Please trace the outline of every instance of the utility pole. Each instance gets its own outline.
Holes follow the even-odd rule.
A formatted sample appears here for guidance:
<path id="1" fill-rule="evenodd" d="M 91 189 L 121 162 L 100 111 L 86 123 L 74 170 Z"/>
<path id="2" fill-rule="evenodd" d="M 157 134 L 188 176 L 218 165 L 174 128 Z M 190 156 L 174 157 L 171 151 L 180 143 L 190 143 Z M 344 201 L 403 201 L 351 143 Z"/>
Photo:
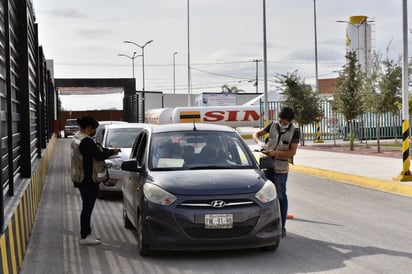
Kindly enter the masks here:
<path id="1" fill-rule="evenodd" d="M 256 63 L 256 76 L 255 81 L 256 93 L 258 93 L 258 62 L 262 62 L 264 60 L 260 59 L 255 59 L 252 61 Z"/>

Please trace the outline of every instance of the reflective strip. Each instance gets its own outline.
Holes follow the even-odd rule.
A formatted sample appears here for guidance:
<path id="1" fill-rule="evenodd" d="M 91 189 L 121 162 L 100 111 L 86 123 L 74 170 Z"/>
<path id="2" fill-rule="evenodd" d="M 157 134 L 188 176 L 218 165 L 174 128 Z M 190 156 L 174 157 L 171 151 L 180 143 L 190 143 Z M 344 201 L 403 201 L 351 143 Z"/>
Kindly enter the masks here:
<path id="1" fill-rule="evenodd" d="M 14 214 L 14 218 L 16 231 L 15 235 L 16 237 L 17 255 L 19 269 L 21 267 L 22 259 L 22 255 L 21 238 L 19 220 L 19 212 L 18 208 L 17 208 Z"/>
<path id="2" fill-rule="evenodd" d="M 0 239 L 0 249 L 2 261 L 1 260 L 2 268 L 2 273 L 7 274 L 5 273 L 9 273 L 8 259 L 6 245 L 6 239 L 5 234 L 3 234 Z"/>
<path id="3" fill-rule="evenodd" d="M 13 228 L 13 222 L 10 222 L 8 226 L 8 238 L 10 254 L 11 263 L 12 269 L 12 273 L 17 273 L 17 267 L 15 251 L 15 246 Z"/>

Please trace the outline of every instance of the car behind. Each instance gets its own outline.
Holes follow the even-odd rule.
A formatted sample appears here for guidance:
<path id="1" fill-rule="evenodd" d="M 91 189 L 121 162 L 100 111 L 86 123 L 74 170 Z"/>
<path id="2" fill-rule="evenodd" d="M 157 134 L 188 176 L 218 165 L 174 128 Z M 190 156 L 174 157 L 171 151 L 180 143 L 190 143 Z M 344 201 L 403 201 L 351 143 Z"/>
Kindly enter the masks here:
<path id="1" fill-rule="evenodd" d="M 154 250 L 216 250 L 250 248 L 277 249 L 280 241 L 281 229 L 279 206 L 276 190 L 272 182 L 266 179 L 249 148 L 238 134 L 230 127 L 205 124 L 175 124 L 173 125 L 162 125 L 144 129 L 138 136 L 131 152 L 130 159 L 122 163 L 122 169 L 127 171 L 122 187 L 123 197 L 123 214 L 125 227 L 137 229 L 139 253 L 143 256 L 151 254 Z"/>
<path id="2" fill-rule="evenodd" d="M 66 120 L 64 128 L 64 137 L 66 138 L 70 135 L 74 135 L 76 131 L 77 132 L 80 129 L 78 124 L 77 123 L 77 119 L 66 119 Z"/>

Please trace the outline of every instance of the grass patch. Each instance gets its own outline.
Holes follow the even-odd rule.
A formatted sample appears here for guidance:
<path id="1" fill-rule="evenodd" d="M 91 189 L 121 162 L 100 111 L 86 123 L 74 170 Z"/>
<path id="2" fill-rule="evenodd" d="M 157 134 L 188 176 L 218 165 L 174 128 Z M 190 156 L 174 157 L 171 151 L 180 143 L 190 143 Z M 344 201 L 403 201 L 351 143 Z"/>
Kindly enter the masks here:
<path id="1" fill-rule="evenodd" d="M 399 143 L 391 143 L 393 144 L 389 143 L 381 143 L 380 145 L 383 147 L 391 147 L 398 148 L 402 148 L 402 144 L 401 142 Z"/>

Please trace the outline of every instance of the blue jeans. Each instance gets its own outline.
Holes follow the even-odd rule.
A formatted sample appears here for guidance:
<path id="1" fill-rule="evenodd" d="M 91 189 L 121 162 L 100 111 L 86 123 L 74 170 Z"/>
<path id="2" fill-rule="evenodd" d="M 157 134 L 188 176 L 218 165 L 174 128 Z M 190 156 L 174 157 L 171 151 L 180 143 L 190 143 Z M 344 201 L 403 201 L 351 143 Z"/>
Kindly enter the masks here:
<path id="1" fill-rule="evenodd" d="M 285 225 L 287 216 L 288 206 L 288 201 L 286 191 L 286 184 L 288 176 L 288 173 L 275 173 L 272 169 L 268 169 L 266 170 L 265 171 L 265 176 L 271 181 L 275 184 L 277 190 L 280 206 L 281 215 L 282 221 L 282 226 L 284 229 Z"/>
<path id="2" fill-rule="evenodd" d="M 82 208 L 80 216 L 80 221 L 81 231 L 80 229 L 81 238 L 83 239 L 90 235 L 92 231 L 91 226 L 91 219 L 92 213 L 98 194 L 99 188 L 99 184 L 90 182 L 90 183 L 83 182 L 79 187 L 80 192 L 82 200 Z"/>

